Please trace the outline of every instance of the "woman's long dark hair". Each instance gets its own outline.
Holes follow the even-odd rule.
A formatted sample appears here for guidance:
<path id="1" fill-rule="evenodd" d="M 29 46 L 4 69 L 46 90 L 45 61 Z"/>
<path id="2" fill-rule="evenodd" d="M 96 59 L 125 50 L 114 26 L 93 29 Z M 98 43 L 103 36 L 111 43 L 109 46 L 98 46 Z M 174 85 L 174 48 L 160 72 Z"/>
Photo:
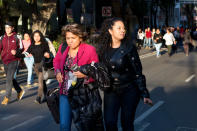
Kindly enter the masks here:
<path id="1" fill-rule="evenodd" d="M 40 40 L 41 44 L 48 44 L 45 38 L 42 33 L 38 30 L 37 30 L 33 32 L 31 36 L 31 39 L 32 45 L 36 45 L 35 44 L 34 36 L 36 32 L 37 33 L 40 35 Z"/>
<path id="2" fill-rule="evenodd" d="M 97 52 L 100 58 L 103 58 L 104 54 L 104 53 L 108 51 L 111 46 L 112 48 L 112 37 L 110 33 L 109 34 L 109 29 L 113 29 L 112 28 L 115 23 L 115 22 L 120 21 L 124 23 L 122 19 L 117 17 L 113 18 L 110 18 L 105 20 L 102 25 L 100 32 L 100 34 L 96 42 L 96 44 Z M 125 37 L 122 41 L 126 40 L 126 35 Z"/>

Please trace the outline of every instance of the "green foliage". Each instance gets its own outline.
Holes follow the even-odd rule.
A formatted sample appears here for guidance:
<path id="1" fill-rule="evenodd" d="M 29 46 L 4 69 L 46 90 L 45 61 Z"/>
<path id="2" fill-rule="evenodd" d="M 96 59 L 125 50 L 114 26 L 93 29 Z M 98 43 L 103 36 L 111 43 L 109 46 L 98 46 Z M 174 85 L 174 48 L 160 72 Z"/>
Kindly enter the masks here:
<path id="1" fill-rule="evenodd" d="M 54 45 L 56 51 L 58 51 L 58 49 L 61 43 L 65 42 L 64 41 L 61 35 L 58 35 L 57 39 L 53 41 L 53 45 Z"/>
<path id="2" fill-rule="evenodd" d="M 0 8 L 4 7 L 3 6 L 3 0 L 0 0 Z"/>

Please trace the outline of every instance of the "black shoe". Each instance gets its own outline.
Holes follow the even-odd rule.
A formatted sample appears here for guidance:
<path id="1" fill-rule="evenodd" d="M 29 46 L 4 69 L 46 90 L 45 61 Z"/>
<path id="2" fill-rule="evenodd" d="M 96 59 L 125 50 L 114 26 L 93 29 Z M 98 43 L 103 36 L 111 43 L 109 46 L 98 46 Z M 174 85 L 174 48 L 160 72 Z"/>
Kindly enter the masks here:
<path id="1" fill-rule="evenodd" d="M 35 97 L 37 98 L 33 101 L 36 102 L 34 103 L 41 104 L 41 97 Z"/>

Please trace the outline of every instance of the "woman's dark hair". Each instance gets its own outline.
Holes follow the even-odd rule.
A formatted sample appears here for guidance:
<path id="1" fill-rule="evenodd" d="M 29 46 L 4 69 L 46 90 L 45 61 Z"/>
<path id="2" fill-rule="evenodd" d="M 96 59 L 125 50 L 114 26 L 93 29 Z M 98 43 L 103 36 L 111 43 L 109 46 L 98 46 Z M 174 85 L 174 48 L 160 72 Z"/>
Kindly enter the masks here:
<path id="1" fill-rule="evenodd" d="M 98 53 L 101 58 L 107 50 L 108 51 L 109 48 L 112 47 L 112 37 L 110 33 L 109 34 L 109 29 L 112 29 L 113 25 L 118 21 L 120 21 L 124 23 L 122 19 L 117 17 L 113 18 L 109 18 L 104 21 L 101 28 L 99 37 L 98 38 L 96 42 L 97 50 Z M 126 35 L 125 37 L 122 41 L 126 40 Z"/>
<path id="2" fill-rule="evenodd" d="M 62 30 L 62 36 L 65 38 L 67 32 L 70 32 L 74 34 L 75 35 L 80 36 L 78 37 L 82 38 L 83 41 L 85 41 L 87 37 L 87 34 L 84 30 L 83 26 L 80 25 L 75 23 L 70 23 L 72 24 L 68 24 L 64 26 L 63 26 L 61 30 Z"/>
<path id="3" fill-rule="evenodd" d="M 41 45 L 42 44 L 48 44 L 45 38 L 42 33 L 38 30 L 37 30 L 33 32 L 31 36 L 31 39 L 32 45 L 35 45 L 34 35 L 37 33 L 39 34 L 40 38 Z"/>

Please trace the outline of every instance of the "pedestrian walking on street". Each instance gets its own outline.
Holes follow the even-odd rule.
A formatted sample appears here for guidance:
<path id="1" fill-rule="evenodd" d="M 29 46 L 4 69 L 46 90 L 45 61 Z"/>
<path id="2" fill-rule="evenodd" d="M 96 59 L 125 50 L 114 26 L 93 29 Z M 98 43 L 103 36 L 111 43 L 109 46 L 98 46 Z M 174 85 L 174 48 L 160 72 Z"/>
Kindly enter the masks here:
<path id="1" fill-rule="evenodd" d="M 187 28 L 185 31 L 184 35 L 183 36 L 183 44 L 185 55 L 188 56 L 189 54 L 189 43 L 191 43 L 192 39 L 191 41 L 191 37 L 189 29 Z"/>
<path id="2" fill-rule="evenodd" d="M 58 51 L 54 60 L 54 66 L 56 74 L 56 77 L 59 83 L 60 87 L 60 102 L 59 106 L 60 112 L 60 131 L 71 131 L 71 123 L 72 119 L 78 131 L 103 131 L 104 129 L 103 124 L 101 104 L 101 100 L 100 95 L 98 89 L 95 85 L 94 80 L 85 75 L 79 71 L 79 67 L 83 65 L 90 64 L 93 62 L 98 62 L 98 57 L 96 53 L 96 49 L 92 46 L 85 43 L 84 42 L 86 35 L 82 27 L 78 24 L 68 24 L 62 28 L 62 35 L 66 39 L 66 43 L 61 45 Z"/>
<path id="3" fill-rule="evenodd" d="M 140 27 L 137 34 L 137 38 L 138 46 L 137 44 L 138 49 L 142 49 L 141 48 L 143 45 L 144 37 L 145 35 L 141 28 Z"/>
<path id="4" fill-rule="evenodd" d="M 118 18 L 111 18 L 105 20 L 102 26 L 98 40 L 98 50 L 99 58 L 100 62 L 104 64 L 108 68 L 111 80 L 111 89 L 104 91 L 104 120 L 106 131 L 118 131 L 118 126 L 117 124 L 119 111 L 121 108 L 121 124 L 123 131 L 134 131 L 134 121 L 136 109 L 138 105 L 141 96 L 143 99 L 144 103 L 153 104 L 150 98 L 149 93 L 146 87 L 146 81 L 145 77 L 142 73 L 142 67 L 137 51 L 135 47 L 131 42 L 131 40 L 128 40 L 126 34 L 125 25 L 122 19 Z"/>
<path id="5" fill-rule="evenodd" d="M 13 55 L 12 56 L 11 50 L 16 50 L 18 51 L 23 49 L 22 43 L 20 37 L 19 39 L 14 31 L 13 33 L 14 28 L 11 22 L 7 22 L 5 25 L 5 33 L 0 39 L 0 47 L 1 57 L 4 67 L 4 68 L 6 75 L 6 95 L 1 103 L 2 105 L 6 105 L 9 103 L 11 96 L 13 86 L 17 93 L 17 99 L 20 100 L 21 100 L 25 92 L 25 91 L 21 89 L 21 88 L 14 77 L 15 74 L 17 70 L 19 63 L 19 61 L 20 59 Z"/>
<path id="6" fill-rule="evenodd" d="M 34 78 L 32 74 L 33 74 L 33 69 L 34 59 L 32 55 L 33 54 L 31 54 L 27 55 L 24 59 L 24 61 L 26 65 L 28 72 L 27 82 L 27 86 L 31 86 L 32 83 L 33 85 Z M 24 53 L 27 51 L 31 44 L 31 39 L 29 34 L 28 33 L 24 33 L 24 39 L 22 41 L 24 48 L 23 54 Z"/>
<path id="7" fill-rule="evenodd" d="M 155 49 L 156 47 L 156 53 L 157 51 L 156 56 L 157 58 L 160 57 L 160 49 L 162 45 L 162 41 L 163 37 L 161 33 L 160 34 L 160 29 L 156 29 L 156 33 L 155 33 L 153 38 Z"/>
<path id="8" fill-rule="evenodd" d="M 150 49 L 152 45 L 151 43 L 152 37 L 152 33 L 150 29 L 150 27 L 148 27 L 146 33 L 145 31 L 146 38 L 147 42 L 146 40 L 147 46 L 149 49 Z"/>
<path id="9" fill-rule="evenodd" d="M 40 104 L 46 101 L 47 88 L 46 83 L 46 82 L 43 77 L 43 70 L 42 72 L 43 66 L 43 62 L 44 56 L 46 59 L 50 59 L 50 53 L 48 44 L 43 35 L 39 30 L 37 30 L 32 33 L 31 42 L 32 42 L 30 46 L 25 53 L 23 53 L 19 56 L 17 53 L 16 55 L 16 51 L 13 51 L 13 55 L 15 55 L 20 57 L 24 57 L 30 55 L 28 54 L 32 54 L 34 58 L 34 71 L 35 71 L 38 78 L 38 92 L 37 96 L 35 100 L 36 103 Z"/>
<path id="10" fill-rule="evenodd" d="M 167 32 L 163 37 L 163 38 L 165 41 L 165 43 L 168 49 L 168 52 L 169 58 L 172 54 L 172 45 L 175 44 L 176 44 L 175 38 L 174 37 L 170 30 L 170 27 L 169 29 L 168 27 Z"/>

